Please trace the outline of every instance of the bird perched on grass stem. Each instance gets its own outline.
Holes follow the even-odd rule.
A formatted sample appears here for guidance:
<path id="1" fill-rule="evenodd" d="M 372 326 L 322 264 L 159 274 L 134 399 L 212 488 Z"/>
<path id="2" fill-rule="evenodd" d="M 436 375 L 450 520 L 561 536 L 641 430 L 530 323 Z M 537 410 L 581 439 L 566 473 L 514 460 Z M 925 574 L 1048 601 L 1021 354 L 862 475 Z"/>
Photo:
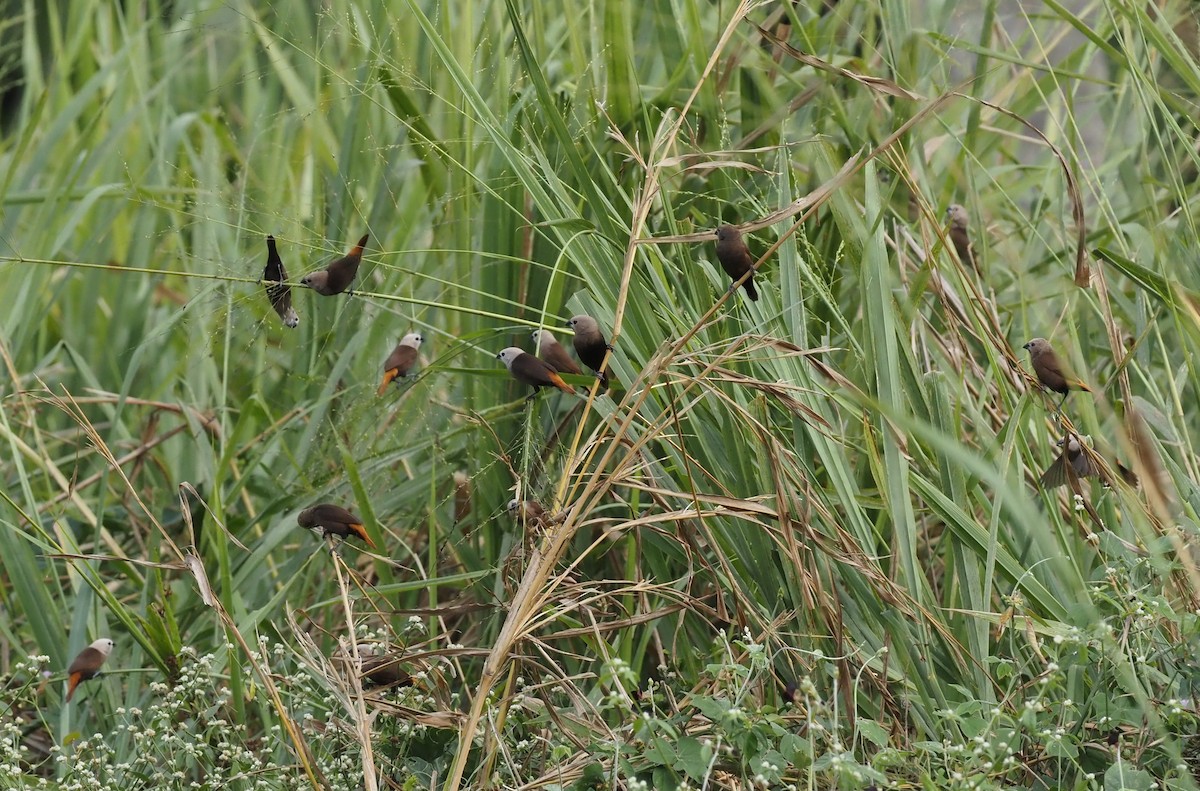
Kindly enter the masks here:
<path id="1" fill-rule="evenodd" d="M 331 296 L 348 291 L 355 278 L 361 261 L 364 248 L 369 238 L 369 234 L 365 234 L 347 255 L 331 262 L 323 269 L 302 277 L 301 284 L 307 286 L 322 295 Z"/>
<path id="2" fill-rule="evenodd" d="M 718 227 L 716 231 L 716 252 L 720 264 L 733 281 L 730 286 L 731 291 L 735 282 L 748 272 L 752 272 L 742 285 L 751 301 L 758 301 L 758 293 L 754 284 L 753 264 L 754 260 L 743 238 L 742 233 L 736 226 L 726 224 Z"/>
<path id="3" fill-rule="evenodd" d="M 68 669 L 68 691 L 66 697 L 66 702 L 70 702 L 79 684 L 97 676 L 101 667 L 115 646 L 114 640 L 107 638 L 102 638 L 93 642 L 79 653 L 71 663 Z"/>
<path id="4" fill-rule="evenodd" d="M 968 233 L 969 216 L 965 208 L 958 204 L 953 204 L 948 207 L 946 215 L 949 222 L 949 237 L 961 262 L 978 272 L 979 268 L 975 258 L 974 249 Z"/>
<path id="5" fill-rule="evenodd" d="M 377 391 L 377 395 L 383 395 L 388 385 L 395 379 L 406 377 L 419 358 L 419 349 L 424 337 L 418 333 L 408 333 L 403 337 L 385 360 L 383 380 Z"/>
<path id="6" fill-rule="evenodd" d="M 580 360 L 597 375 L 602 386 L 608 386 L 608 375 L 604 365 L 606 353 L 612 349 L 598 323 L 593 317 L 582 314 L 571 318 L 566 324 L 574 331 L 573 345 Z"/>
<path id="7" fill-rule="evenodd" d="M 507 509 L 514 519 L 523 526 L 539 529 L 545 524 L 545 511 L 541 504 L 534 500 L 525 500 L 511 499 L 508 504 Z"/>
<path id="8" fill-rule="evenodd" d="M 536 396 L 541 387 L 551 386 L 573 396 L 576 392 L 573 387 L 565 382 L 549 364 L 517 347 L 507 347 L 496 355 L 506 366 L 513 378 L 522 383 L 532 386 L 534 390 L 526 400 L 530 400 Z"/>
<path id="9" fill-rule="evenodd" d="M 285 284 L 287 277 L 286 271 L 277 250 L 276 242 L 273 236 L 267 236 L 268 257 L 264 272 L 258 283 L 266 283 L 265 290 L 272 307 L 287 327 L 294 328 L 298 326 L 298 316 L 292 305 L 290 291 L 291 287 Z"/>
<path id="10" fill-rule="evenodd" d="M 1090 392 L 1090 388 L 1073 374 L 1069 367 L 1065 366 L 1047 340 L 1042 338 L 1034 338 L 1022 346 L 1029 351 L 1031 363 L 1038 380 L 1044 387 L 1064 396 L 1055 411 L 1061 410 L 1071 390 L 1081 390 Z"/>
<path id="11" fill-rule="evenodd" d="M 320 529 L 324 536 L 338 536 L 344 539 L 351 535 L 356 536 L 374 550 L 375 546 L 366 531 L 362 519 L 342 507 L 327 503 L 321 503 L 301 511 L 297 518 L 298 525 L 307 529 Z"/>

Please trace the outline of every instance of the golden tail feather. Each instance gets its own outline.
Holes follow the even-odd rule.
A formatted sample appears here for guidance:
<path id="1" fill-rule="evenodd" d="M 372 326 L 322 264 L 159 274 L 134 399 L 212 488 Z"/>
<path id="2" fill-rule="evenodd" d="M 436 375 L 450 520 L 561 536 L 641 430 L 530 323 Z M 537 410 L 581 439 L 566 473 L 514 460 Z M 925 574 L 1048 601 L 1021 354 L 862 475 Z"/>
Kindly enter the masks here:
<path id="1" fill-rule="evenodd" d="M 555 372 L 551 372 L 549 375 L 551 382 L 559 389 L 567 393 L 573 395 L 577 393 L 571 385 L 567 383 Z"/>
<path id="2" fill-rule="evenodd" d="M 389 384 L 398 376 L 399 370 L 398 368 L 393 368 L 385 372 L 382 382 L 377 391 L 377 396 L 382 396 L 385 392 Z"/>
<path id="3" fill-rule="evenodd" d="M 365 542 L 370 548 L 375 549 L 376 546 L 366 532 L 364 525 L 360 524 L 350 524 L 349 526 L 350 530 L 354 532 L 356 536 Z"/>

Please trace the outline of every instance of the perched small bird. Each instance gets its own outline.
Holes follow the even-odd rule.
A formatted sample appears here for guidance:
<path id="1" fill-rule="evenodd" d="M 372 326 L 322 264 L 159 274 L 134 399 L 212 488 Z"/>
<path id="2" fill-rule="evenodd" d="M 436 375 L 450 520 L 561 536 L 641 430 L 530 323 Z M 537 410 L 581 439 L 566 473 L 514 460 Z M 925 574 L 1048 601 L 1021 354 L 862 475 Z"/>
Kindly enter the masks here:
<path id="1" fill-rule="evenodd" d="M 412 684 L 412 678 L 410 674 L 399 666 L 404 655 L 397 653 L 374 656 L 370 655 L 362 657 L 362 673 L 361 678 L 364 687 L 383 686 L 407 686 Z"/>
<path id="2" fill-rule="evenodd" d="M 1056 443 L 1063 450 L 1056 460 L 1047 468 L 1039 478 L 1039 485 L 1043 488 L 1051 488 L 1066 485 L 1072 476 L 1080 479 L 1098 476 L 1101 471 L 1084 450 L 1078 436 L 1071 434 Z"/>
<path id="3" fill-rule="evenodd" d="M 965 208 L 958 204 L 953 204 L 948 207 L 946 214 L 949 224 L 949 236 L 959 258 L 962 263 L 970 266 L 978 272 L 979 268 L 975 258 L 973 245 L 970 240 L 968 230 L 969 217 Z"/>
<path id="4" fill-rule="evenodd" d="M 324 269 L 308 274 L 301 280 L 301 284 L 307 286 L 322 295 L 331 296 L 348 291 L 355 278 L 361 261 L 364 248 L 369 238 L 369 234 L 365 234 L 348 254 L 329 263 Z"/>
<path id="5" fill-rule="evenodd" d="M 518 523 L 526 527 L 541 528 L 545 523 L 545 510 L 537 501 L 512 499 L 508 502 L 507 510 Z"/>
<path id="6" fill-rule="evenodd" d="M 580 360 L 598 376 L 602 385 L 608 385 L 608 374 L 603 365 L 606 353 L 612 349 L 596 320 L 590 316 L 581 314 L 573 317 L 567 322 L 567 326 L 574 330 L 573 346 Z"/>
<path id="7" fill-rule="evenodd" d="M 68 691 L 66 697 L 67 702 L 71 701 L 76 689 L 81 682 L 91 679 L 97 676 L 101 667 L 114 648 L 115 644 L 113 640 L 108 638 L 103 638 L 94 641 L 80 652 L 71 663 L 68 669 Z"/>
<path id="8" fill-rule="evenodd" d="M 321 529 L 323 536 L 338 536 L 344 539 L 352 535 L 362 539 L 371 549 L 376 547 L 368 535 L 361 519 L 342 507 L 327 503 L 315 505 L 300 512 L 297 519 L 298 526 L 308 529 Z"/>
<path id="9" fill-rule="evenodd" d="M 465 472 L 460 470 L 455 472 L 452 477 L 454 488 L 454 521 L 456 525 L 469 517 L 473 509 L 473 499 L 471 477 Z"/>
<path id="10" fill-rule="evenodd" d="M 1071 390 L 1081 390 L 1090 392 L 1090 387 L 1074 376 L 1070 369 L 1063 364 L 1048 341 L 1042 338 L 1035 338 L 1022 346 L 1030 352 L 1030 360 L 1039 381 L 1043 386 L 1064 396 L 1056 411 L 1061 409 Z"/>
<path id="11" fill-rule="evenodd" d="M 259 283 L 266 283 L 265 290 L 272 307 L 287 327 L 294 328 L 298 326 L 298 316 L 292 305 L 290 292 L 291 287 L 285 284 L 287 277 L 286 271 L 277 251 L 275 237 L 268 235 L 267 240 L 268 256 L 266 265 Z"/>
<path id="12" fill-rule="evenodd" d="M 544 330 L 533 330 L 532 335 L 534 349 L 538 357 L 560 373 L 580 374 L 581 370 L 567 353 L 565 349 L 552 333 Z"/>
<path id="13" fill-rule="evenodd" d="M 716 251 L 718 259 L 723 268 L 735 283 L 747 272 L 752 272 L 742 285 L 752 301 L 758 301 L 758 294 L 753 281 L 753 269 L 754 259 L 750 253 L 740 230 L 735 226 L 726 224 L 718 227 L 716 231 L 717 240 Z M 731 283 L 730 290 L 734 287 Z"/>
<path id="14" fill-rule="evenodd" d="M 388 385 L 395 379 L 406 377 L 419 357 L 419 349 L 424 337 L 418 333 L 407 333 L 399 342 L 389 355 L 384 364 L 384 373 L 382 382 L 377 391 L 377 395 L 383 395 Z"/>
<path id="15" fill-rule="evenodd" d="M 572 386 L 566 383 L 550 365 L 517 347 L 508 347 L 497 354 L 496 358 L 504 362 L 511 375 L 519 382 L 533 386 L 534 392 L 528 397 L 531 399 L 536 396 L 541 387 L 551 386 L 572 395 L 576 392 Z"/>

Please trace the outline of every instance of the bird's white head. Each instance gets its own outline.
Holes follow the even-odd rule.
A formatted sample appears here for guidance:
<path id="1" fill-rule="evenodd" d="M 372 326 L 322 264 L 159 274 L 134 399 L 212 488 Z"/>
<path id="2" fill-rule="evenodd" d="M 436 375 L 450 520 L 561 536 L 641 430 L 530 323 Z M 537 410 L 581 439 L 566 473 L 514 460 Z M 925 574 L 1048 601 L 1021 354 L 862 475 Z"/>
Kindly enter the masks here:
<path id="1" fill-rule="evenodd" d="M 567 323 L 569 327 L 573 329 L 576 334 L 588 334 L 598 331 L 598 325 L 595 319 L 587 315 L 578 315 L 571 318 Z"/>
<path id="2" fill-rule="evenodd" d="M 496 357 L 505 363 L 506 367 L 511 371 L 513 363 L 519 355 L 525 353 L 518 347 L 507 347 L 497 354 Z"/>

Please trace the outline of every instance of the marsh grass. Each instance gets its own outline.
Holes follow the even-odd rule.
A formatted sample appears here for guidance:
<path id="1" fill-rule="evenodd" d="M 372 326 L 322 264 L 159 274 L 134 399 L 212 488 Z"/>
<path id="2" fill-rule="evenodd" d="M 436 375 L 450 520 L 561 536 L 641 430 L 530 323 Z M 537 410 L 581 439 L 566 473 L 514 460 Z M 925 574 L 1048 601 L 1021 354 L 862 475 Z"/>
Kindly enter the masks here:
<path id="1" fill-rule="evenodd" d="M 1034 17 L 1003 3 L 937 15 L 923 3 L 603 3 L 562 10 L 516 0 L 274 3 L 21 4 L 0 45 L 21 79 L 0 146 L 0 359 L 4 366 L 0 508 L 2 700 L 21 720 L 0 739 L 6 784 L 184 787 L 218 780 L 230 787 L 861 787 L 871 785 L 1193 788 L 1197 622 L 1195 402 L 1200 280 L 1194 272 L 1197 68 L 1186 8 L 1129 3 L 1048 4 Z M 572 399 L 547 393 L 528 405 L 493 354 L 585 312 L 607 328 L 618 387 Z M 272 233 L 293 282 L 371 234 L 354 295 L 328 299 L 294 288 L 299 328 L 282 327 L 257 283 Z M 1129 464 L 1141 484 L 1039 492 L 1033 486 L 1067 430 L 1087 435 L 1104 465 Z M 1029 373 L 1023 342 L 1048 336 L 1094 388 L 1071 396 L 1060 419 Z M 747 227 L 762 300 L 730 292 L 709 234 L 722 220 Z M 299 509 L 325 500 L 360 513 L 378 553 L 352 541 L 334 549 L 294 525 Z M 110 669 L 63 708 L 55 674 L 96 635 L 118 640 Z M 418 372 L 377 398 L 381 362 L 401 334 L 425 334 Z M 968 208 L 979 273 L 957 259 L 943 223 L 949 202 Z M 413 683 L 376 690 L 356 668 L 376 653 L 400 656 Z M 553 518 L 522 531 L 504 510 L 511 497 L 539 499 Z M 157 716 L 206 735 L 137 746 Z"/>

